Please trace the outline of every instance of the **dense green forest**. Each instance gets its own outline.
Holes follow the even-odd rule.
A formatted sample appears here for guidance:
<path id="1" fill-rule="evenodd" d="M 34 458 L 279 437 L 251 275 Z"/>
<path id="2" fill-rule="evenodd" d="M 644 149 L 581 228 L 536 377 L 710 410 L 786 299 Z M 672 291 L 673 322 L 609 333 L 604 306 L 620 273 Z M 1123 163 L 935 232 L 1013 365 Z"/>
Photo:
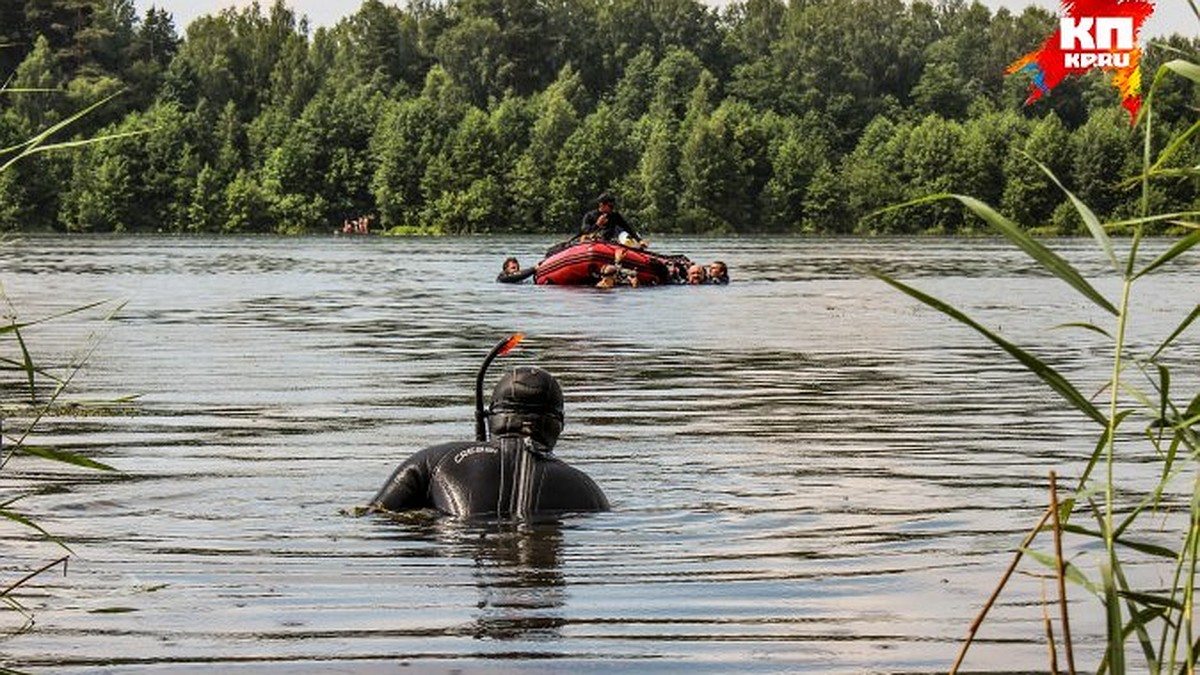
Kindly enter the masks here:
<path id="1" fill-rule="evenodd" d="M 29 157 L 0 173 L 0 229 L 100 232 L 329 232 L 348 218 L 373 213 L 377 226 L 401 233 L 571 232 L 602 189 L 618 193 L 623 211 L 646 232 L 954 233 L 979 227 L 955 207 L 937 206 L 871 215 L 882 207 L 943 190 L 967 193 L 994 203 L 1026 227 L 1066 234 L 1082 229 L 1062 194 L 1025 154 L 1044 162 L 1103 217 L 1132 213 L 1140 194 L 1121 182 L 1140 168 L 1142 142 L 1102 72 L 1068 81 L 1042 102 L 1023 108 L 1029 80 L 1003 74 L 1007 65 L 1048 38 L 1058 24 L 1055 15 L 1034 7 L 1017 14 L 956 0 L 743 0 L 718 11 L 695 0 L 415 0 L 402 7 L 371 0 L 336 26 L 314 30 L 282 2 L 201 17 L 180 34 L 170 15 L 154 8 L 139 18 L 131 0 L 0 0 L 0 148 L 10 148 L 99 100 L 116 96 L 61 134 L 88 136 L 145 131 L 96 144 Z M 1155 96 L 1158 145 L 1194 122 L 1197 95 L 1183 78 L 1171 78 Z M 1200 207 L 1194 180 L 1155 184 L 1152 208 L 1169 212 Z M 1177 36 L 1150 44 L 1142 64 L 1147 83 L 1163 60 L 1196 54 L 1200 41 Z M 1200 146 L 1177 155 L 1180 165 L 1200 165 Z"/>

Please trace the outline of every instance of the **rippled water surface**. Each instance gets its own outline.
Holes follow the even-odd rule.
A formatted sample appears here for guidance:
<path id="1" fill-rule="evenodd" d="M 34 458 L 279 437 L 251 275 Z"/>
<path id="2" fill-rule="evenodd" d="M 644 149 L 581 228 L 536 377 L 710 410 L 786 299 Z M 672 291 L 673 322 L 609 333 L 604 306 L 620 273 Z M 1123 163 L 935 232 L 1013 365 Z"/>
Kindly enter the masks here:
<path id="1" fill-rule="evenodd" d="M 98 309 L 25 330 L 34 358 L 61 366 L 98 330 L 108 333 L 70 389 L 72 401 L 101 402 L 137 394 L 134 404 L 88 406 L 44 420 L 31 442 L 85 453 L 121 470 L 110 476 L 18 457 L 0 472 L 0 495 L 36 491 L 18 505 L 75 551 L 67 574 L 44 574 L 19 594 L 37 620 L 31 631 L 0 638 L 0 664 L 35 671 L 247 670 L 304 671 L 922 672 L 948 669 L 967 628 L 1045 504 L 1048 471 L 1077 477 L 1096 439 L 1092 429 L 981 338 L 857 271 L 862 264 L 885 269 L 963 308 L 993 330 L 1032 349 L 1093 390 L 1108 374 L 1103 338 L 1089 332 L 1053 329 L 1064 321 L 1104 321 L 1105 316 L 1000 241 L 675 239 L 663 248 L 730 263 L 732 286 L 615 291 L 498 285 L 492 280 L 506 254 L 534 262 L 542 239 L 218 239 L 34 237 L 0 246 L 0 279 L 21 318 L 32 319 L 105 298 L 128 302 L 107 328 Z M 352 516 L 407 454 L 434 442 L 470 438 L 474 370 L 492 343 L 516 329 L 530 338 L 497 365 L 536 364 L 559 374 L 567 395 L 567 427 L 557 453 L 595 478 L 613 502 L 613 512 L 531 524 L 466 523 L 423 515 L 398 520 Z M 1007 591 L 966 664 L 976 670 L 1046 669 L 1038 580 L 1025 576 Z M 1174 271 L 1145 280 L 1133 331 L 1143 345 L 1165 337 L 1196 302 L 1200 270 L 1194 256 Z M 27 529 L 1 524 L 0 587 L 62 553 Z M 1054 244 L 1113 298 L 1118 285 L 1087 241 Z M 1080 599 L 1078 651 L 1095 656 L 1099 627 Z M 1200 353 L 1193 338 L 1172 356 L 1194 376 Z M 24 620 L 6 609 L 0 619 L 11 634 Z M 6 404 L 20 381 L 7 375 Z"/>

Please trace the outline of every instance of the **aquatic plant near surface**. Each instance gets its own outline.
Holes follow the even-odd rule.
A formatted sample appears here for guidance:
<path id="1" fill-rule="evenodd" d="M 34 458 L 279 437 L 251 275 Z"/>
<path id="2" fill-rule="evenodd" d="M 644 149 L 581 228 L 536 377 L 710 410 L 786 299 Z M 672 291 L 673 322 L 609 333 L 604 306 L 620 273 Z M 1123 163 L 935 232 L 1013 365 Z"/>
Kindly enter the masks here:
<path id="1" fill-rule="evenodd" d="M 1051 473 L 1049 508 L 1019 547 L 1011 567 L 971 628 L 951 672 L 961 667 L 977 630 L 1024 555 L 1047 567 L 1058 586 L 1058 638 L 1047 607 L 1043 618 L 1050 647 L 1050 672 L 1059 672 L 1058 645 L 1062 648 L 1068 673 L 1076 671 L 1067 598 L 1067 582 L 1080 587 L 1104 607 L 1106 641 L 1104 654 L 1093 670 L 1121 674 L 1128 671 L 1126 647 L 1141 654 L 1146 666 L 1135 671 L 1154 673 L 1195 672 L 1200 657 L 1195 586 L 1200 556 L 1200 392 L 1179 392 L 1167 356 L 1200 316 L 1200 304 L 1185 309 L 1170 335 L 1133 340 L 1128 332 L 1137 281 L 1175 261 L 1200 243 L 1199 212 L 1148 215 L 1149 182 L 1165 177 L 1200 179 L 1200 167 L 1164 169 L 1169 159 L 1200 129 L 1200 121 L 1152 157 L 1153 94 L 1159 80 L 1173 73 L 1200 83 L 1200 66 L 1175 60 L 1159 69 L 1139 120 L 1145 134 L 1145 172 L 1133 181 L 1142 183 L 1142 217 L 1105 224 L 1045 167 L 1040 167 L 1065 193 L 1121 284 L 1119 298 L 1112 302 L 1069 263 L 984 202 L 961 194 L 936 194 L 894 208 L 955 199 L 1107 315 L 1107 326 L 1088 321 L 1064 324 L 1102 336 L 1111 348 L 1111 372 L 1104 387 L 1093 397 L 1086 396 L 1070 379 L 1038 357 L 998 335 L 956 308 L 886 274 L 871 270 L 876 278 L 975 330 L 1024 366 L 1098 427 L 1098 442 L 1079 475 L 1073 494 L 1059 503 L 1057 476 Z M 1146 226 L 1170 222 L 1184 231 L 1163 253 L 1148 261 L 1140 257 Z M 1118 458 L 1154 456 L 1158 481 L 1149 489 L 1139 488 L 1136 478 L 1120 474 Z M 1064 558 L 1063 542 L 1080 544 L 1079 550 L 1102 550 L 1098 559 Z M 1120 255 L 1109 236 L 1109 231 L 1132 231 L 1128 252 Z M 1134 350 L 1135 343 L 1155 345 L 1151 351 Z M 1142 578 L 1159 580 L 1154 586 L 1135 583 Z M 1174 538 L 1174 547 L 1161 544 L 1164 536 Z"/>
<path id="2" fill-rule="evenodd" d="M 61 406 L 60 400 L 72 381 L 89 359 L 99 343 L 100 337 L 94 333 L 84 349 L 68 361 L 61 376 L 40 365 L 32 356 L 22 331 L 30 327 L 89 310 L 111 307 L 104 324 L 124 305 L 113 307 L 111 302 L 97 302 L 37 320 L 20 321 L 13 305 L 0 285 L 0 301 L 7 305 L 8 312 L 0 326 L 0 379 L 6 392 L 16 392 L 15 398 L 0 395 L 0 472 L 4 471 L 15 457 L 23 455 L 57 463 L 104 471 L 114 471 L 112 467 L 75 453 L 30 444 L 29 439 L 43 419 L 57 411 Z M 14 595 L 16 590 L 39 575 L 59 565 L 66 565 L 69 556 L 64 555 L 12 582 L 0 582 L 0 601 L 7 607 L 20 613 L 24 618 L 23 631 L 32 625 L 32 615 Z M 0 494 L 0 518 L 36 531 L 70 554 L 70 548 L 38 524 L 35 518 L 22 513 L 16 505 L 29 494 Z M 51 388 L 50 395 L 39 397 L 39 389 Z M 18 383 L 12 387 L 6 382 L 10 377 Z"/>
<path id="3" fill-rule="evenodd" d="M 16 309 L 0 285 L 0 299 L 8 310 L 0 327 L 0 378 L 14 372 L 23 384 L 12 390 L 27 389 L 29 400 L 26 410 L 28 421 L 14 430 L 11 423 L 6 426 L 4 418 L 12 416 L 8 407 L 13 402 L 0 395 L 0 471 L 4 470 L 17 455 L 26 455 L 64 464 L 112 472 L 112 467 L 74 453 L 32 445 L 27 441 L 41 420 L 53 411 L 67 387 L 95 350 L 99 340 L 94 335 L 86 349 L 67 364 L 64 375 L 57 376 L 37 364 L 30 353 L 22 332 L 26 328 L 62 317 L 113 304 L 107 301 L 89 304 L 52 316 L 26 322 L 18 320 Z M 22 143 L 0 149 L 0 173 L 18 161 L 43 152 L 74 148 L 111 139 L 148 133 L 144 130 L 66 141 L 51 141 L 55 136 L 112 99 L 110 96 L 47 128 Z M 0 582 L 0 599 L 2 605 L 19 612 L 25 619 L 22 631 L 32 626 L 32 615 L 14 596 L 14 592 L 32 579 L 60 564 L 65 567 L 67 557 L 63 556 L 10 583 Z M 70 548 L 41 527 L 34 518 L 21 513 L 15 506 L 26 494 L 11 495 L 0 493 L 0 518 L 37 531 L 69 552 Z M 53 392 L 43 401 L 38 400 L 38 378 L 53 382 Z M 0 94 L 19 91 L 30 93 L 42 90 L 16 90 L 2 84 Z M 109 319 L 122 307 L 123 303 L 107 314 Z M 0 236 L 0 246 L 7 241 Z"/>

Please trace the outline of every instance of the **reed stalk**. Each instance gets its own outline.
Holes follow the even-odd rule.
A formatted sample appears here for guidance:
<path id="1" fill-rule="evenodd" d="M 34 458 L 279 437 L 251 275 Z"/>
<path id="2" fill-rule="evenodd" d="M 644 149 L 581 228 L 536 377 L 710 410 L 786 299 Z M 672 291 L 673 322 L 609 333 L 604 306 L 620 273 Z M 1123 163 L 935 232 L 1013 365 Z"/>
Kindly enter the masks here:
<path id="1" fill-rule="evenodd" d="M 991 595 L 982 608 L 969 628 L 956 660 L 949 671 L 949 675 L 956 675 L 964 660 L 973 641 L 991 609 L 994 605 L 1011 577 L 1018 567 L 1027 549 L 1052 516 L 1048 509 L 1041 519 L 1026 536 L 1017 549 L 1011 562 Z"/>
<path id="2" fill-rule="evenodd" d="M 95 470 L 114 471 L 112 467 L 75 453 L 51 448 L 34 447 L 27 442 L 44 417 L 50 413 L 71 382 L 91 357 L 100 341 L 96 334 L 91 335 L 91 343 L 80 356 L 71 359 L 63 376 L 56 376 L 38 365 L 31 353 L 22 331 L 28 327 L 111 303 L 107 301 L 88 304 L 60 314 L 29 322 L 19 321 L 17 312 L 0 283 L 0 297 L 10 310 L 8 324 L 0 324 L 0 339 L 11 337 L 16 353 L 10 357 L 0 352 L 0 372 L 7 368 L 19 372 L 28 391 L 29 403 L 33 410 L 31 419 L 21 431 L 8 437 L 7 448 L 5 441 L 4 409 L 0 407 L 0 472 L 18 454 Z M 86 108 L 17 145 L 0 149 L 0 173 L 17 162 L 44 152 L 76 148 L 102 141 L 146 133 L 146 130 L 82 139 L 54 140 L 72 125 L 109 101 L 111 96 Z M 13 595 L 15 591 L 47 571 L 61 564 L 65 574 L 67 561 L 72 552 L 68 546 L 38 524 L 36 520 L 13 509 L 12 505 L 27 495 L 22 494 L 0 500 L 0 518 L 33 530 L 65 550 L 67 554 L 30 572 L 14 582 L 0 589 L 0 602 L 22 614 L 26 620 L 25 629 L 32 625 L 32 616 Z M 39 403 L 38 379 L 48 379 L 55 384 L 53 392 L 44 403 Z M 125 304 L 121 303 L 104 320 L 105 325 Z M 10 91 L 5 83 L 0 85 L 0 95 Z M 0 672 L 9 672 L 4 667 L 0 665 Z"/>
<path id="3" fill-rule="evenodd" d="M 1056 472 L 1051 474 L 1051 506 L 1036 528 L 1026 537 L 999 584 L 972 625 L 950 673 L 957 673 L 977 632 L 1023 556 L 1052 568 L 1057 582 L 1067 670 L 1076 672 L 1066 582 L 1078 583 L 1104 607 L 1106 643 L 1097 671 L 1122 675 L 1130 669 L 1125 648 L 1133 640 L 1145 658 L 1144 671 L 1157 675 L 1195 673 L 1199 652 L 1194 622 L 1196 573 L 1200 570 L 1200 474 L 1200 391 L 1180 396 L 1163 357 L 1200 318 L 1200 303 L 1189 309 L 1173 331 L 1147 356 L 1134 346 L 1145 342 L 1129 334 L 1135 283 L 1200 245 L 1200 212 L 1149 214 L 1150 181 L 1200 178 L 1200 166 L 1171 168 L 1182 149 L 1200 135 L 1200 121 L 1165 145 L 1156 157 L 1151 139 L 1154 91 L 1165 77 L 1182 76 L 1200 85 L 1200 66 L 1178 59 L 1164 64 L 1156 74 L 1139 122 L 1145 135 L 1142 174 L 1133 180 L 1142 184 L 1140 216 L 1105 224 L 1046 167 L 1038 165 L 1061 190 L 1076 211 L 1121 285 L 1115 304 L 1090 284 L 1073 266 L 987 204 L 966 195 L 938 194 L 899 205 L 890 210 L 948 200 L 958 201 L 1098 309 L 1111 316 L 1111 331 L 1088 320 L 1064 325 L 1102 336 L 1111 345 L 1106 401 L 1098 406 L 1064 375 L 1033 353 L 1012 343 L 953 306 L 876 270 L 868 273 L 926 305 L 971 328 L 1027 368 L 1096 427 L 1100 437 L 1081 470 L 1074 494 L 1059 501 Z M 1161 463 L 1158 484 L 1142 492 L 1134 479 L 1122 486 L 1120 472 L 1140 455 L 1125 450 L 1136 442 L 1131 434 L 1119 435 L 1123 427 L 1138 419 L 1146 423 L 1142 435 Z M 1168 523 L 1171 491 L 1184 472 L 1193 474 L 1186 527 L 1180 527 L 1177 549 L 1150 540 L 1161 536 L 1160 515 Z M 1170 222 L 1186 232 L 1148 263 L 1139 259 L 1147 227 Z M 1063 551 L 1067 536 L 1103 545 L 1092 575 L 1065 559 Z M 1126 567 L 1173 566 L 1170 589 L 1133 587 Z M 1028 548 L 1049 518 L 1053 518 L 1053 554 L 1045 554 Z M 1121 256 L 1109 237 L 1109 231 L 1131 232 L 1129 251 Z M 1094 529 L 1070 521 L 1076 509 L 1092 516 Z M 1092 474 L 1102 464 L 1103 479 L 1098 486 Z M 1059 668 L 1052 643 L 1050 668 Z M 1140 372 L 1145 382 L 1136 381 L 1131 375 Z"/>
<path id="4" fill-rule="evenodd" d="M 1067 601 L 1066 580 L 1066 565 L 1062 547 L 1062 527 L 1057 489 L 1057 472 L 1050 471 L 1050 509 L 1053 516 L 1053 524 L 1056 567 L 1056 580 L 1058 595 L 1058 602 L 1060 609 L 1060 621 L 1062 625 L 1065 657 L 1067 661 L 1068 672 L 1072 675 L 1076 673 L 1069 617 L 1069 609 Z"/>

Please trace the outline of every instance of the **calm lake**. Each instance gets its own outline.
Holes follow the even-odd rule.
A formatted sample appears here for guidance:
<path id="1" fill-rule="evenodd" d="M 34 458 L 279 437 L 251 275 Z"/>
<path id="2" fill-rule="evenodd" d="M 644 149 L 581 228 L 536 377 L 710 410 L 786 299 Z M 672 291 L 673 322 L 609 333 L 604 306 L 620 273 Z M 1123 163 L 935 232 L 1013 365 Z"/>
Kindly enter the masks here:
<path id="1" fill-rule="evenodd" d="M 0 610 L 0 665 L 31 671 L 612 672 L 944 672 L 1022 538 L 1044 511 L 1051 469 L 1073 484 L 1098 437 L 1095 428 L 978 335 L 859 272 L 860 264 L 881 268 L 967 311 L 983 324 L 1055 364 L 1091 395 L 1109 374 L 1108 349 L 1097 333 L 1055 327 L 1070 321 L 1105 322 L 1106 315 L 1001 241 L 932 239 L 663 239 L 655 248 L 730 264 L 731 286 L 600 290 L 495 284 L 494 277 L 509 253 L 531 265 L 550 242 L 547 238 L 389 239 L 27 238 L 0 246 L 0 279 L 20 318 L 32 319 L 107 298 L 128 303 L 107 325 L 103 308 L 61 318 L 24 332 L 33 357 L 57 368 L 105 333 L 67 399 L 96 404 L 43 421 L 31 443 L 85 453 L 120 470 L 115 476 L 17 457 L 0 472 L 0 497 L 36 491 L 17 505 L 75 551 L 68 570 L 41 575 L 17 595 L 37 620 L 24 634 L 19 613 Z M 492 344 L 514 330 L 529 337 L 493 367 L 487 390 L 507 365 L 538 365 L 558 374 L 565 389 L 567 424 L 556 453 L 592 475 L 615 510 L 543 523 L 469 523 L 421 515 L 400 519 L 355 515 L 404 457 L 427 444 L 471 438 L 474 372 Z M 965 666 L 972 670 L 1048 669 L 1040 598 L 1054 589 L 1033 575 L 1017 575 L 980 633 Z M 1156 344 L 1174 329 L 1200 297 L 1200 256 L 1193 255 L 1138 287 L 1134 347 Z M 61 549 L 12 523 L 1 525 L 0 587 L 62 554 Z M 1116 301 L 1119 285 L 1089 239 L 1051 244 Z M 1077 661 L 1094 667 L 1102 629 L 1097 605 L 1074 587 Z M 1200 349 L 1194 329 L 1170 359 L 1185 366 L 1177 386 L 1195 388 Z M 3 402 L 13 404 L 20 377 L 8 372 Z M 8 420 L 6 434 L 28 422 Z"/>

